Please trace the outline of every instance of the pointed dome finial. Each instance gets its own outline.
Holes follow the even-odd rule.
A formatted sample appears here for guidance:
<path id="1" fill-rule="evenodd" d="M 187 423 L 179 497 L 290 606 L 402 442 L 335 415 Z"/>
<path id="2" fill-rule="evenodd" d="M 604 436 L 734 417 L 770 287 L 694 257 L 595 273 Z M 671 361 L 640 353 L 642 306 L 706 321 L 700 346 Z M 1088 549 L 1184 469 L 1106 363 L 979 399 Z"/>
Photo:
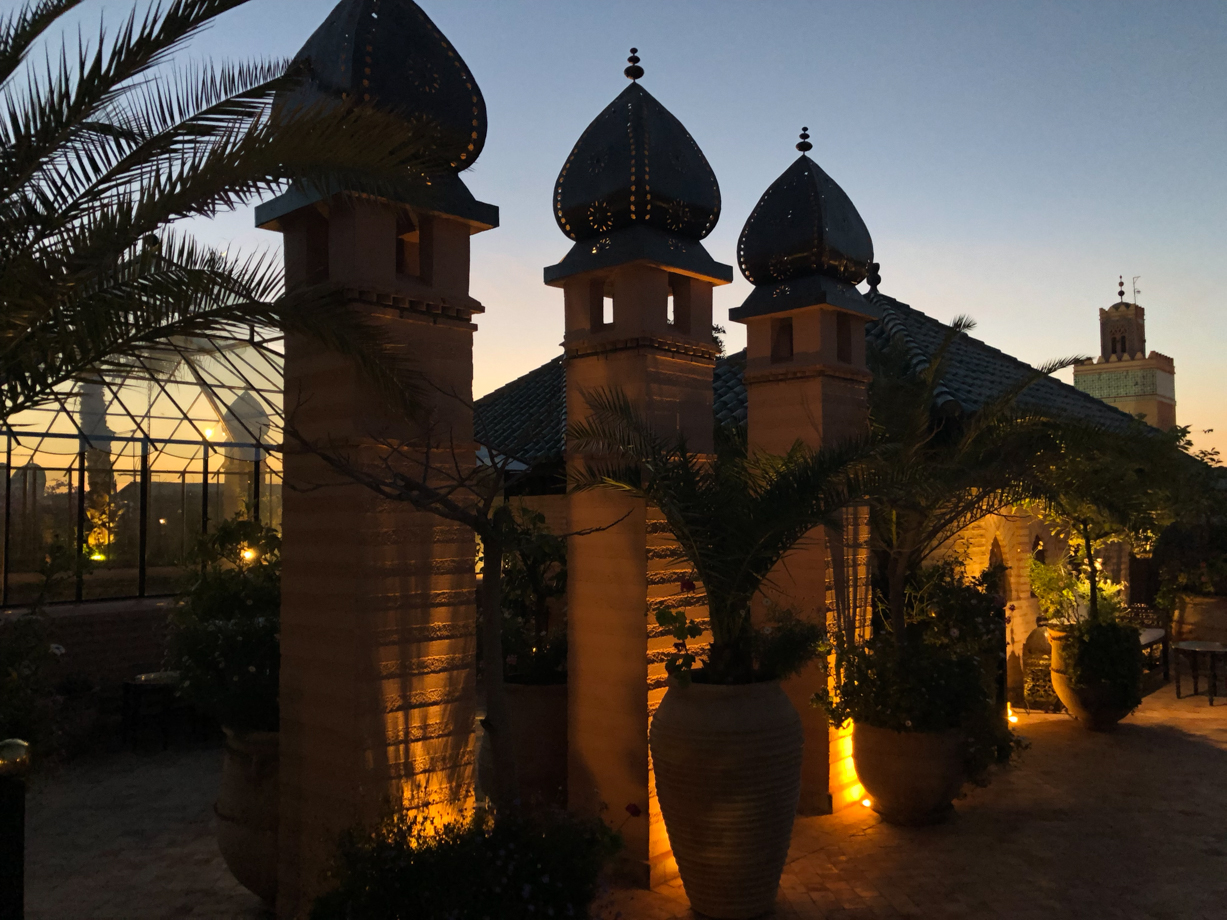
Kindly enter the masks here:
<path id="1" fill-rule="evenodd" d="M 871 289 L 876 291 L 879 287 L 881 283 L 880 268 L 880 264 L 876 262 L 870 263 L 867 280 Z"/>
<path id="2" fill-rule="evenodd" d="M 632 47 L 628 59 L 629 65 L 624 70 L 624 74 L 633 81 L 636 81 L 644 76 L 644 69 L 639 65 L 640 59 L 637 54 L 637 48 Z"/>
<path id="3" fill-rule="evenodd" d="M 807 153 L 814 147 L 809 141 L 808 127 L 803 127 L 800 135 L 800 140 L 796 145 L 796 149 L 800 151 L 803 154 Z"/>
<path id="4" fill-rule="evenodd" d="M 1119 281 L 1119 300 L 1123 303 L 1125 299 L 1124 285 L 1123 280 L 1123 274 Z"/>

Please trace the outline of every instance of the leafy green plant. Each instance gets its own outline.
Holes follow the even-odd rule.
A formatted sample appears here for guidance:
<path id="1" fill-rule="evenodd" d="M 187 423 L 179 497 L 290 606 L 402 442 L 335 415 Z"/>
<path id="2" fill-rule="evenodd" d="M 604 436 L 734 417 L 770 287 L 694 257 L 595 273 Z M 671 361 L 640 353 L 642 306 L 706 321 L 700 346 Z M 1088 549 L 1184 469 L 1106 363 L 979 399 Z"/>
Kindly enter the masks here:
<path id="1" fill-rule="evenodd" d="M 794 675 L 813 659 L 829 651 L 823 626 L 800 618 L 794 611 L 771 606 L 766 624 L 754 630 L 752 650 L 753 670 L 758 680 L 782 680 Z M 664 606 L 656 609 L 654 615 L 657 624 L 675 640 L 673 650 L 665 661 L 666 672 L 684 686 L 696 677 L 703 683 L 708 675 L 693 670 L 698 657 L 689 649 L 689 641 L 703 636 L 702 624 L 688 617 L 685 611 Z"/>
<path id="2" fill-rule="evenodd" d="M 1075 623 L 1090 609 L 1091 586 L 1089 578 L 1066 559 L 1049 565 L 1032 557 L 1028 567 L 1030 584 L 1044 616 L 1055 623 Z M 1101 577 L 1096 579 L 1097 609 L 1100 619 L 1112 619 L 1123 606 L 1124 586 Z"/>
<path id="3" fill-rule="evenodd" d="M 536 816 L 480 813 L 466 820 L 440 821 L 400 811 L 369 832 L 353 831 L 344 837 L 330 878 L 336 887 L 318 899 L 311 910 L 311 920 L 495 920 L 541 920 L 545 918 L 585 918 L 596 894 L 601 870 L 620 847 L 620 837 L 598 819 L 584 820 L 559 812 Z"/>
<path id="4" fill-rule="evenodd" d="M 1004 612 L 1001 598 L 990 589 L 997 573 L 988 571 L 977 577 L 967 577 L 959 560 L 947 560 L 917 570 L 907 590 L 908 614 L 902 639 L 887 630 L 862 643 L 840 633 L 833 637 L 832 681 L 813 698 L 837 728 L 850 721 L 902 732 L 938 732 L 959 729 L 966 737 L 965 764 L 968 777 L 974 782 L 982 782 L 990 765 L 1007 761 L 1021 745 L 999 714 L 995 692 L 995 667 L 1004 647 Z"/>
<path id="5" fill-rule="evenodd" d="M 214 533 L 202 539 L 199 549 L 200 568 L 190 583 L 172 617 L 168 667 L 181 673 L 181 694 L 201 710 L 215 717 L 225 726 L 237 731 L 275 731 L 278 727 L 280 572 L 280 536 L 276 530 L 240 515 L 220 523 Z"/>
<path id="6" fill-rule="evenodd" d="M 556 615 L 566 592 L 566 538 L 552 533 L 547 527 L 544 515 L 530 508 L 519 507 L 514 513 L 504 546 L 502 575 L 503 645 L 506 681 L 539 684 L 564 682 L 566 677 L 567 640 L 565 623 Z"/>
<path id="7" fill-rule="evenodd" d="M 1160 602 L 1166 609 L 1174 610 L 1178 594 L 1211 595 L 1227 595 L 1227 522 L 1213 518 L 1206 518 L 1195 522 L 1178 522 L 1167 528 L 1158 539 L 1153 557 L 1161 575 Z"/>
<path id="8" fill-rule="evenodd" d="M 783 457 L 749 451 L 744 427 L 722 426 L 716 430 L 714 455 L 708 459 L 691 452 L 682 436 L 664 437 L 654 432 L 621 391 L 597 391 L 586 394 L 590 415 L 570 426 L 569 438 L 582 457 L 582 464 L 571 475 L 575 489 L 610 488 L 646 500 L 661 512 L 676 541 L 674 558 L 687 561 L 706 592 L 712 641 L 701 657 L 703 668 L 693 670 L 694 679 L 714 683 L 747 683 L 764 677 L 756 668 L 756 650 L 762 646 L 751 612 L 752 599 L 769 580 L 773 567 L 815 527 L 839 528 L 838 512 L 865 491 L 857 465 L 869 451 L 865 442 L 813 451 L 799 442 Z M 662 625 L 683 632 L 679 642 L 691 637 L 682 626 Z M 802 645 L 803 652 L 812 658 L 813 648 Z"/>
<path id="9" fill-rule="evenodd" d="M 52 665 L 65 650 L 50 643 L 50 628 L 43 607 L 58 582 L 75 568 L 79 556 L 57 535 L 52 539 L 39 569 L 41 580 L 39 593 L 29 610 L 0 617 L 0 738 L 18 738 L 39 746 L 51 737 L 55 706 L 52 697 Z"/>

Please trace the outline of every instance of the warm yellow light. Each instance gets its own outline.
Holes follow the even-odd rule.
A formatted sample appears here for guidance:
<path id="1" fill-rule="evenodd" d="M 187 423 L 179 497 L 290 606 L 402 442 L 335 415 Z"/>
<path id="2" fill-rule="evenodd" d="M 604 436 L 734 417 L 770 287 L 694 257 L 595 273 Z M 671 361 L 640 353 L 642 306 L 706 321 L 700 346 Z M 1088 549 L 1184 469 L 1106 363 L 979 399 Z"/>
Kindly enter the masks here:
<path id="1" fill-rule="evenodd" d="M 254 550 L 249 548 L 242 551 L 241 556 L 246 561 L 250 561 L 255 558 L 257 554 Z"/>
<path id="2" fill-rule="evenodd" d="M 1012 708 L 1011 704 L 1007 703 L 1007 715 L 1008 721 L 1012 724 L 1016 724 L 1018 721 L 1018 717 L 1012 712 Z"/>
<path id="3" fill-rule="evenodd" d="M 214 433 L 214 429 L 210 428 L 204 430 L 204 434 L 206 439 L 211 439 Z"/>
<path id="4" fill-rule="evenodd" d="M 104 561 L 106 557 L 100 552 L 96 552 L 89 557 L 93 561 Z"/>
<path id="5" fill-rule="evenodd" d="M 166 519 L 164 518 L 160 518 L 159 520 L 159 524 L 164 525 L 167 523 Z"/>
<path id="6" fill-rule="evenodd" d="M 864 807 L 868 808 L 872 806 L 872 802 L 870 798 L 865 798 L 860 802 Z"/>

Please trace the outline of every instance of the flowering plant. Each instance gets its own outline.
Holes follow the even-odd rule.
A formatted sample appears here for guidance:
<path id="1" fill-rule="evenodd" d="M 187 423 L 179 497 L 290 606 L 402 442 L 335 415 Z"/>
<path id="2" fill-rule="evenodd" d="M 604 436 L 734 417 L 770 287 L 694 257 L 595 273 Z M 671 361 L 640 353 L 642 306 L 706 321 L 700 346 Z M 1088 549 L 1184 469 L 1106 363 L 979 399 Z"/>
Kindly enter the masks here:
<path id="1" fill-rule="evenodd" d="M 181 695 L 234 731 L 275 731 L 278 727 L 280 572 L 280 537 L 276 530 L 240 515 L 221 523 L 215 532 L 202 540 L 199 550 L 201 565 L 172 615 L 168 667 L 181 673 Z"/>

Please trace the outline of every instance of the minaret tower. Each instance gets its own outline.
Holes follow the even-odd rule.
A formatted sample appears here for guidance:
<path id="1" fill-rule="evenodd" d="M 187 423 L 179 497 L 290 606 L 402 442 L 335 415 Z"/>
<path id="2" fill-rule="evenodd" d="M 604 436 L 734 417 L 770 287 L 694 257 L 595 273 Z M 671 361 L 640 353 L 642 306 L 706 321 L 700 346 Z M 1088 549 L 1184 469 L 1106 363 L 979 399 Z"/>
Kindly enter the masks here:
<path id="1" fill-rule="evenodd" d="M 718 349 L 712 337 L 712 288 L 732 281 L 732 267 L 715 262 L 701 244 L 720 215 L 720 192 L 712 168 L 684 126 L 637 82 L 644 73 L 634 48 L 624 73 L 633 82 L 588 125 L 566 160 L 555 186 L 554 208 L 557 225 L 575 243 L 564 260 L 544 270 L 546 284 L 564 289 L 565 312 L 566 414 L 572 423 L 588 414 L 585 391 L 620 389 L 659 432 L 683 432 L 692 451 L 710 452 L 713 441 L 712 379 Z M 680 587 L 690 574 L 669 557 L 667 530 L 642 501 L 599 490 L 569 495 L 570 530 L 606 529 L 568 539 L 569 808 L 624 824 L 626 807 L 642 813 L 623 825 L 623 872 L 637 885 L 657 884 L 677 874 L 652 785 L 648 746 L 649 720 L 665 689 L 664 655 L 673 643 L 646 613 L 653 604 L 668 603 L 704 620 L 703 594 Z M 568 445 L 569 463 L 578 460 Z"/>
<path id="2" fill-rule="evenodd" d="M 1119 282 L 1118 303 L 1099 310 L 1101 355 L 1074 367 L 1074 383 L 1076 387 L 1162 430 L 1168 430 L 1176 425 L 1175 372 L 1173 359 L 1158 352 L 1146 352 L 1145 314 L 1142 305 L 1126 302 L 1123 275 Z"/>
<path id="3" fill-rule="evenodd" d="M 283 559 L 278 917 L 305 918 L 345 828 L 377 821 L 392 806 L 457 816 L 473 803 L 475 698 L 475 541 L 471 532 L 336 476 L 322 461 L 289 443 L 286 448 Z M 331 308 L 365 317 L 403 347 L 427 382 L 420 421 L 389 410 L 346 358 L 314 340 L 288 336 L 285 352 L 286 414 L 309 442 L 319 440 L 356 462 L 378 462 L 384 440 L 449 454 L 464 472 L 475 464 L 471 406 L 473 317 L 484 309 L 469 293 L 470 236 L 498 225 L 498 208 L 475 200 L 458 175 L 481 153 L 487 129 L 485 103 L 468 66 L 422 10 L 410 0 L 342 0 L 299 53 L 311 63 L 312 83 L 303 92 L 340 103 L 367 102 L 407 119 L 437 125 L 450 165 L 385 197 L 312 193 L 297 187 L 257 209 L 257 225 L 284 234 L 286 288 L 332 297 Z"/>
<path id="4" fill-rule="evenodd" d="M 868 230 L 848 195 L 808 156 L 813 146 L 805 127 L 796 146 L 801 155 L 766 189 L 744 226 L 737 246 L 741 272 L 755 287 L 742 305 L 730 311 L 730 318 L 747 326 L 746 384 L 748 400 L 748 436 L 751 449 L 784 455 L 798 440 L 814 449 L 867 433 L 868 412 L 865 325 L 878 312 L 855 287 L 873 268 L 873 244 Z M 823 621 L 838 604 L 855 621 L 867 602 L 863 510 L 848 510 L 842 535 L 816 531 L 783 560 L 770 579 L 770 592 L 779 604 Z M 808 702 L 826 677 L 819 663 L 783 685 L 802 718 L 805 737 L 800 814 L 817 814 L 843 806 L 856 790 L 845 732 L 831 749 L 826 718 Z M 837 563 L 828 570 L 828 540 L 841 542 L 830 547 Z"/>

